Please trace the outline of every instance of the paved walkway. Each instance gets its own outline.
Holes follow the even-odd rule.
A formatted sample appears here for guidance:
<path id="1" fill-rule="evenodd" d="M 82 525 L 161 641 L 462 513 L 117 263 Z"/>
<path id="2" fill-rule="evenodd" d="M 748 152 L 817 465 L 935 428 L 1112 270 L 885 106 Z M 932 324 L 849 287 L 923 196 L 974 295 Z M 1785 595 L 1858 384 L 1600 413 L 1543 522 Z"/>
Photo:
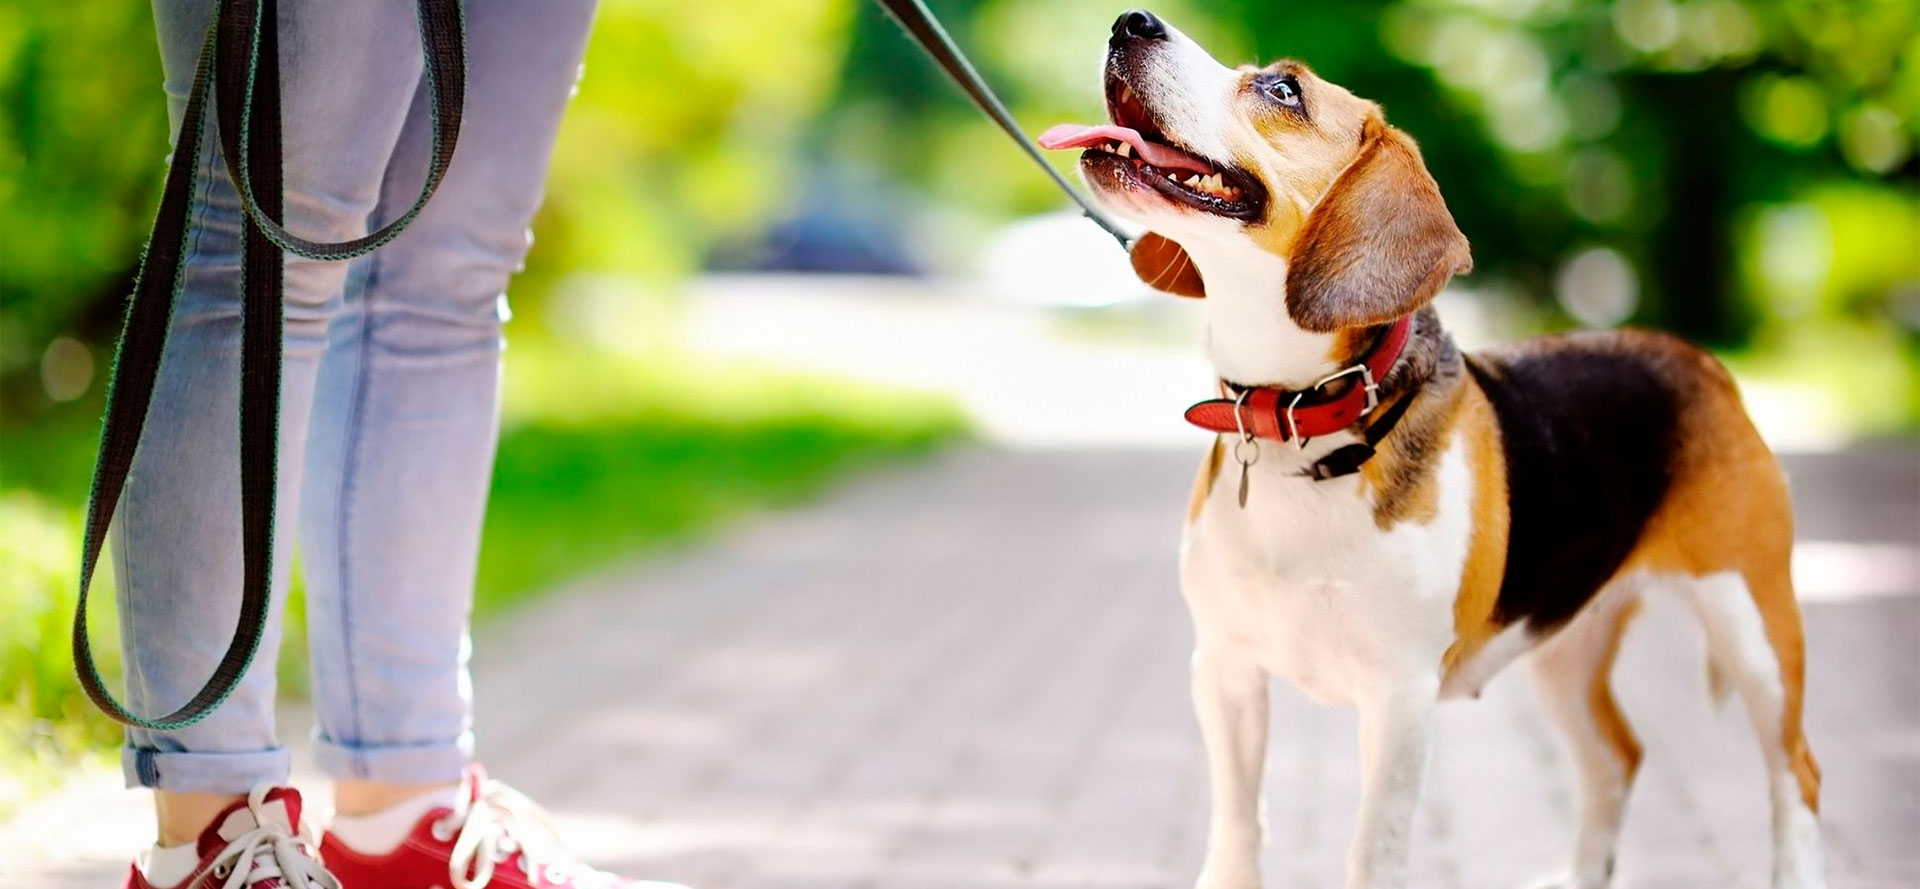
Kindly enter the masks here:
<path id="1" fill-rule="evenodd" d="M 579 847 L 604 864 L 721 889 L 988 889 L 999 887 L 1185 887 L 1195 871 L 1204 821 L 1203 764 L 1185 698 L 1186 619 L 1174 588 L 1174 550 L 1194 455 L 1173 450 L 966 451 L 870 476 L 811 508 L 765 517 L 714 543 L 590 580 L 478 641 L 481 753 L 498 773 L 552 807 Z M 1908 450 L 1791 459 L 1801 503 L 1812 663 L 1810 732 L 1827 772 L 1825 811 L 1834 886 L 1891 888 L 1920 885 L 1920 566 L 1920 461 Z M 1700 641 L 1678 606 L 1657 604 L 1629 638 L 1618 681 L 1650 755 L 1632 806 L 1620 868 L 1636 889 L 1764 886 L 1766 814 L 1758 754 L 1737 708 L 1715 715 L 1706 705 Z M 1523 676 L 1507 674 L 1478 702 L 1446 706 L 1429 790 L 1418 823 L 1418 887 L 1515 887 L 1556 867 L 1570 838 L 1570 786 L 1563 754 L 1535 711 Z M 1353 717 L 1275 686 L 1268 889 L 1337 887 L 1357 793 Z M 87 776 L 0 834 L 0 885 L 42 889 L 113 886 L 127 854 L 147 839 L 146 802 L 105 773 Z"/>

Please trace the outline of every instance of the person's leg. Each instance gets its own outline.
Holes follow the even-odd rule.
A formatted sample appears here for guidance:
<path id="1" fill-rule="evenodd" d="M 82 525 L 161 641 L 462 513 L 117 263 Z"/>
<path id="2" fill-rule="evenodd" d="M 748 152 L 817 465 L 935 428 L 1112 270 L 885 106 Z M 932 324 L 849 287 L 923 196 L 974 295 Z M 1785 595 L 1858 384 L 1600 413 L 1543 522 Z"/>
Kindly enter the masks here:
<path id="1" fill-rule="evenodd" d="M 151 714 L 177 708 L 211 674 L 236 624 L 240 595 L 238 463 L 239 251 L 241 209 L 209 135 L 181 295 L 140 448 L 116 519 L 113 540 L 129 705 Z M 363 232 L 412 98 L 421 65 L 411 3 L 285 2 L 280 9 L 286 137 L 285 193 L 289 226 L 310 237 L 339 238 Z M 279 641 L 277 610 L 261 650 L 242 686 L 206 720 L 178 732 L 129 731 L 123 761 L 128 785 L 154 788 L 163 844 L 192 840 L 207 821 L 259 782 L 281 783 L 288 773 L 288 756 L 276 741 L 273 718 L 275 657 Z M 287 266 L 286 353 L 282 392 L 279 516 L 294 516 L 315 375 L 328 321 L 338 308 L 345 266 L 290 259 Z M 172 119 L 177 130 L 214 4 L 211 0 L 156 0 L 154 7 Z M 293 522 L 284 517 L 276 531 L 276 606 L 285 588 Z"/>
<path id="2" fill-rule="evenodd" d="M 469 64 L 467 104 L 455 157 L 437 194 L 408 231 L 354 268 L 346 308 L 333 324 L 316 398 L 300 523 L 307 576 L 319 764 L 339 783 L 338 810 L 347 815 L 366 813 L 462 777 L 472 751 L 467 631 L 482 520 L 496 439 L 503 291 L 528 248 L 527 228 L 539 203 L 553 140 L 579 70 L 593 9 L 591 0 L 474 0 L 467 5 Z M 375 221 L 390 219 L 408 207 L 425 173 L 430 124 L 421 90 L 390 165 Z"/>

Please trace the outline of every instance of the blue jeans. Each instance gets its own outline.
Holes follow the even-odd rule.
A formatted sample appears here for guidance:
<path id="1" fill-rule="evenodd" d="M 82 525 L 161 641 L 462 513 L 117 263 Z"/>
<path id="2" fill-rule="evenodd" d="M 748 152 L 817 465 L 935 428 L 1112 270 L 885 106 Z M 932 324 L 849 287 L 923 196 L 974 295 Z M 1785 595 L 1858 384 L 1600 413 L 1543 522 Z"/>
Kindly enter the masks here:
<path id="1" fill-rule="evenodd" d="M 306 572 L 318 759 L 332 776 L 398 782 L 457 780 L 472 751 L 468 626 L 482 518 L 498 431 L 497 398 L 506 282 L 523 260 L 560 116 L 576 82 L 594 0 L 466 0 L 470 80 L 455 159 L 435 197 L 407 231 L 382 250 L 349 264 L 288 258 L 273 629 L 239 690 L 208 719 L 176 733 L 129 731 L 123 761 L 128 784 L 177 791 L 243 792 L 257 782 L 285 783 L 291 765 L 273 724 L 280 609 L 296 530 Z M 130 705 L 139 712 L 163 713 L 182 704 L 210 674 L 236 624 L 241 577 L 237 452 L 240 213 L 238 198 L 209 137 L 181 294 L 144 434 L 112 536 Z M 413 0 L 281 0 L 286 216 L 292 232 L 324 241 L 355 237 L 405 211 L 419 190 L 427 166 L 430 123 Z M 214 0 L 155 0 L 155 14 L 176 136 Z"/>

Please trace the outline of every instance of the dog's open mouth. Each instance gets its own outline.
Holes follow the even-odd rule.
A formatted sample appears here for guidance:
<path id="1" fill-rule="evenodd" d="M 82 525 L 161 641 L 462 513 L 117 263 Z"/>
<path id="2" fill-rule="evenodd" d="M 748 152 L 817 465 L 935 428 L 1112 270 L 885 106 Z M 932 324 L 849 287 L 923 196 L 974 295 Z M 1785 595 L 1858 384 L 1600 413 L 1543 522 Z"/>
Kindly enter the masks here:
<path id="1" fill-rule="evenodd" d="M 1216 163 L 1177 145 L 1160 130 L 1147 108 L 1126 81 L 1116 77 L 1107 80 L 1108 110 L 1112 123 L 1094 126 L 1060 123 L 1039 136 L 1041 146 L 1051 150 L 1086 149 L 1080 160 L 1090 174 L 1099 172 L 1154 189 L 1176 201 L 1206 212 L 1241 219 L 1257 218 L 1264 193 L 1257 180 L 1237 167 Z"/>

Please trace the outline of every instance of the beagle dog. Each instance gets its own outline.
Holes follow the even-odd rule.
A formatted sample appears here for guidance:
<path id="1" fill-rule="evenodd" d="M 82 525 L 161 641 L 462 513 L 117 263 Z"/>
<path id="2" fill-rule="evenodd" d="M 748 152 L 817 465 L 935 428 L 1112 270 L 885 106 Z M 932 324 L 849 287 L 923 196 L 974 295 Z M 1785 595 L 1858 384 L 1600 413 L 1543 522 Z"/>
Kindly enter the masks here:
<path id="1" fill-rule="evenodd" d="M 1437 701 L 1476 695 L 1496 672 L 1523 655 L 1578 768 L 1579 824 L 1570 870 L 1551 886 L 1593 889 L 1609 885 L 1625 802 L 1642 753 L 1608 687 L 1620 635 L 1649 589 L 1678 591 L 1704 624 L 1712 685 L 1739 691 L 1762 745 L 1771 789 L 1775 889 L 1822 886 L 1818 767 L 1802 733 L 1804 655 L 1800 614 L 1789 579 L 1793 521 L 1784 473 L 1746 415 L 1730 375 L 1707 353 L 1660 334 L 1620 331 L 1553 336 L 1463 355 L 1429 301 L 1471 262 L 1469 249 L 1411 137 L 1385 123 L 1381 109 L 1292 61 L 1230 69 L 1152 13 L 1132 10 L 1115 21 L 1103 66 L 1109 125 L 1053 127 L 1040 140 L 1049 149 L 1084 149 L 1078 168 L 1101 204 L 1149 229 L 1133 250 L 1134 269 L 1154 288 L 1206 300 L 1206 350 L 1221 382 L 1220 397 L 1194 406 L 1187 419 L 1219 434 L 1194 487 L 1181 553 L 1181 585 L 1195 628 L 1191 689 L 1210 767 L 1211 819 L 1199 889 L 1257 888 L 1261 776 L 1268 729 L 1268 676 L 1284 675 L 1314 699 L 1358 708 L 1364 793 L 1348 861 L 1348 887 L 1405 887 L 1413 823 Z"/>

